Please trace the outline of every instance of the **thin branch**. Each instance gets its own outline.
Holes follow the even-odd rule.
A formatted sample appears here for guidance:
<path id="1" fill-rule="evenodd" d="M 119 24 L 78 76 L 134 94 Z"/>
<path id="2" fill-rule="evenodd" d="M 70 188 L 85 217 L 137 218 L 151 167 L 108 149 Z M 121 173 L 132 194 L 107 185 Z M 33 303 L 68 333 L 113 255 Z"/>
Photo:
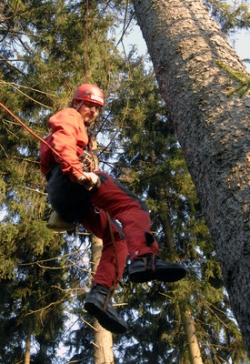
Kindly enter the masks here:
<path id="1" fill-rule="evenodd" d="M 28 316 L 39 312 L 42 312 L 47 309 L 53 306 L 65 301 L 65 298 L 62 299 L 54 302 L 52 302 L 48 305 L 44 307 L 37 310 L 32 310 L 24 316 Z"/>
<path id="2" fill-rule="evenodd" d="M 81 317 L 83 316 L 80 316 L 81 321 L 88 325 L 90 327 L 97 332 L 98 332 L 98 330 L 88 322 Z"/>

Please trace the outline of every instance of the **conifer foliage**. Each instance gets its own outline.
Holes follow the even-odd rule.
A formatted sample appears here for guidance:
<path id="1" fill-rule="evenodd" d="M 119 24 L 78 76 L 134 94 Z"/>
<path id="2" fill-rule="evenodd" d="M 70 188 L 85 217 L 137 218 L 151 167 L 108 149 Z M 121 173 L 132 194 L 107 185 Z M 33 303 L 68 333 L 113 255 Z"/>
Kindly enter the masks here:
<path id="1" fill-rule="evenodd" d="M 116 303 L 126 304 L 116 309 L 128 320 L 130 330 L 122 337 L 114 335 L 114 353 L 117 363 L 174 363 L 183 364 L 191 362 L 185 324 L 187 317 L 194 323 L 202 361 L 207 364 L 228 362 L 239 363 L 246 357 L 239 331 L 230 314 L 230 305 L 224 288 L 220 269 L 195 191 L 174 132 L 173 124 L 160 97 L 153 72 L 133 50 L 127 55 L 118 53 L 112 32 L 121 19 L 125 30 L 133 15 L 133 9 L 122 1 L 89 1 L 88 26 L 88 50 L 86 50 L 86 1 L 47 0 L 43 1 L 28 0 L 0 2 L 0 88 L 1 102 L 41 137 L 49 133 L 47 121 L 50 114 L 68 105 L 75 87 L 86 81 L 95 83 L 103 89 L 107 99 L 105 110 L 100 118 L 98 139 L 99 161 L 101 168 L 110 172 L 146 201 L 151 213 L 153 230 L 161 248 L 161 256 L 167 260 L 183 262 L 189 269 L 190 273 L 187 279 L 175 284 L 154 283 L 134 285 L 129 282 L 125 271 L 124 286 L 114 297 Z M 39 141 L 33 137 L 2 109 L 0 109 L 0 286 L 1 290 L 0 307 L 0 362 L 7 364 L 19 363 L 54 364 L 67 362 L 56 353 L 60 345 L 66 347 L 73 362 L 94 363 L 92 340 L 95 336 L 82 307 L 91 279 L 90 249 L 88 236 L 82 229 L 78 238 L 52 233 L 46 226 L 47 212 L 50 207 L 46 198 L 45 181 L 39 170 Z M 88 60 L 87 75 L 85 66 Z"/>
<path id="2" fill-rule="evenodd" d="M 39 141 L 34 138 L 1 108 L 1 134 L 0 138 L 1 152 L 0 168 L 1 172 L 1 241 L 0 266 L 2 291 L 0 313 L 2 318 L 1 333 L 3 337 L 0 350 L 0 361 L 7 363 L 25 362 L 50 363 L 55 360 L 58 344 L 62 339 L 62 334 L 66 317 L 65 313 L 70 297 L 69 291 L 74 291 L 76 279 L 72 263 L 79 253 L 69 254 L 70 244 L 64 236 L 56 235 L 46 228 L 46 212 L 49 207 L 46 199 L 45 180 L 39 170 Z M 84 82 L 85 48 L 85 24 L 86 7 L 83 2 L 45 1 L 6 1 L 1 21 L 1 69 L 0 80 L 1 102 L 30 127 L 38 135 L 43 136 L 48 133 L 47 121 L 50 114 L 67 105 L 75 87 Z M 111 21 L 108 16 L 101 16 L 101 9 L 94 2 L 89 10 L 89 28 L 91 40 L 89 44 L 89 80 L 98 84 L 105 90 L 107 89 L 106 68 L 113 57 L 109 55 L 114 47 L 111 42 L 106 42 L 106 33 Z M 99 60 L 103 54 L 103 64 Z"/>
<path id="3" fill-rule="evenodd" d="M 158 363 L 181 363 L 192 362 L 189 351 L 187 332 L 185 328 L 185 317 L 192 318 L 201 355 L 199 363 L 239 362 L 246 357 L 240 334 L 232 316 L 228 315 L 230 304 L 223 285 L 220 267 L 215 254 L 211 238 L 204 220 L 191 178 L 174 133 L 173 124 L 166 111 L 156 87 L 154 77 L 149 71 L 147 77 L 143 73 L 143 64 L 138 68 L 139 61 L 131 59 L 130 72 L 134 93 L 127 97 L 126 106 L 119 102 L 116 106 L 120 112 L 120 138 L 113 142 L 119 148 L 121 155 L 114 167 L 114 173 L 129 184 L 135 193 L 145 197 L 151 212 L 153 230 L 161 248 L 161 256 L 172 261 L 179 261 L 190 269 L 188 279 L 174 284 L 162 284 L 134 285 L 127 282 L 129 308 L 126 312 L 130 320 L 131 330 L 123 341 L 117 344 L 119 349 L 127 343 L 124 362 L 133 363 L 137 360 L 141 363 L 147 363 L 154 360 Z M 124 118 L 125 108 L 131 111 Z M 144 88 L 137 87 L 144 81 Z"/>

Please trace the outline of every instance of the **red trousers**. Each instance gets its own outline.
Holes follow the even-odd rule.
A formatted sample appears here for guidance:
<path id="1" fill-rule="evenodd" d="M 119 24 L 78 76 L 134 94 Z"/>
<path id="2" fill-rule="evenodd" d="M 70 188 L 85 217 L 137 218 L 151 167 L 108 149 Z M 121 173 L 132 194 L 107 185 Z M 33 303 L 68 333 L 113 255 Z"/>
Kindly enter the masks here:
<path id="1" fill-rule="evenodd" d="M 137 257 L 150 253 L 158 254 L 158 245 L 155 240 L 149 247 L 147 244 L 145 232 L 150 233 L 150 226 L 151 222 L 146 205 L 127 189 L 110 176 L 102 172 L 96 172 L 101 180 L 101 186 L 95 191 L 91 197 L 91 202 L 100 209 L 100 213 L 96 214 L 93 208 L 90 213 L 85 216 L 82 222 L 83 226 L 88 230 L 92 232 L 103 240 L 103 250 L 100 262 L 94 278 L 94 283 L 98 283 L 110 288 L 116 279 L 120 280 L 124 270 L 128 252 L 131 260 Z M 111 218 L 120 222 L 122 226 L 122 230 L 113 222 L 111 222 L 115 244 L 114 248 L 110 231 L 110 225 L 108 219 L 107 212 Z M 116 255 L 117 253 L 119 274 L 116 278 Z"/>
<path id="2" fill-rule="evenodd" d="M 158 244 L 154 240 L 150 234 L 150 227 L 151 223 L 148 210 L 145 204 L 130 191 L 110 176 L 100 171 L 96 172 L 100 178 L 101 184 L 99 188 L 91 192 L 87 192 L 85 188 L 81 185 L 72 183 L 66 175 L 62 173 L 59 164 L 50 172 L 48 178 L 47 189 L 50 202 L 55 211 L 63 218 L 68 221 L 75 222 L 80 222 L 88 230 L 103 240 L 103 250 L 99 265 L 94 278 L 94 283 L 98 283 L 110 289 L 116 281 L 121 279 L 129 252 L 131 260 L 137 257 L 150 253 L 158 254 Z M 112 235 L 111 233 L 108 215 L 111 219 Z M 116 272 L 117 268 L 119 272 L 117 277 Z M 116 256 L 118 260 L 118 268 L 116 261 Z M 112 234 L 115 237 L 113 243 Z M 94 212 L 99 209 L 99 213 Z M 147 239 L 150 235 L 151 239 Z"/>

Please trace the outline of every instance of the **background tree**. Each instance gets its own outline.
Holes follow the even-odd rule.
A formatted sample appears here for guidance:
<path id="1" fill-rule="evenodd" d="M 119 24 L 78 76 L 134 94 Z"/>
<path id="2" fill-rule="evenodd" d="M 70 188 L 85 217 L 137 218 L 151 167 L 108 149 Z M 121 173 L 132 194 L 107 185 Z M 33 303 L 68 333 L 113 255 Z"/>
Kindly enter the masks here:
<path id="1" fill-rule="evenodd" d="M 191 275 L 188 280 L 175 285 L 153 284 L 132 286 L 124 275 L 124 289 L 119 291 L 115 299 L 117 303 L 128 302 L 128 308 L 122 306 L 121 311 L 129 321 L 130 330 L 125 337 L 114 336 L 114 353 L 120 363 L 145 362 L 158 358 L 158 362 L 186 363 L 189 359 L 187 345 L 182 323 L 183 313 L 191 312 L 196 327 L 199 344 L 204 362 L 222 362 L 226 360 L 240 363 L 245 357 L 240 335 L 235 324 L 229 315 L 229 302 L 223 286 L 220 269 L 209 234 L 200 210 L 200 206 L 174 133 L 173 124 L 160 98 L 152 70 L 146 69 L 143 59 L 137 58 L 132 49 L 125 60 L 117 53 L 115 37 L 110 39 L 110 29 L 119 18 L 124 2 L 91 2 L 89 17 L 89 65 L 88 80 L 103 88 L 107 97 L 106 107 L 101 119 L 99 130 L 99 154 L 105 170 L 110 170 L 116 158 L 118 161 L 112 173 L 145 199 L 151 210 L 154 230 L 162 248 L 161 255 L 167 259 L 185 262 L 190 268 Z M 68 345 L 71 356 L 78 352 L 84 353 L 84 361 L 93 362 L 92 331 L 87 324 L 88 319 L 82 310 L 87 287 L 90 281 L 89 243 L 82 230 L 78 238 L 54 235 L 45 227 L 44 212 L 48 206 L 44 193 L 45 182 L 39 171 L 39 143 L 34 139 L 1 110 L 1 204 L 3 215 L 1 227 L 1 268 L 3 292 L 7 292 L 1 303 L 1 316 L 5 323 L 3 334 L 2 361 L 17 362 L 24 358 L 26 338 L 31 338 L 33 352 L 25 352 L 35 362 L 62 363 L 64 358 L 55 358 L 55 351 L 59 341 Z M 44 2 L 26 1 L 17 2 L 9 0 L 5 9 L 5 16 L 1 26 L 3 37 L 1 43 L 1 101 L 30 125 L 32 129 L 42 135 L 48 134 L 47 120 L 51 113 L 67 105 L 76 86 L 85 81 L 85 34 L 86 4 L 79 2 L 48 1 Z M 73 318 L 80 324 L 66 330 L 64 326 L 68 317 Z M 132 14 L 127 6 L 124 17 L 130 23 Z M 128 28 L 125 20 L 123 29 Z M 53 337 L 48 335 L 53 330 Z"/>
<path id="2" fill-rule="evenodd" d="M 17 338 L 11 341 L 9 336 L 2 348 L 2 358 L 4 362 L 19 362 L 23 357 L 26 363 L 32 360 L 49 364 L 55 357 L 55 348 L 61 338 L 61 331 L 64 326 L 65 319 L 63 311 L 68 309 L 70 289 L 74 289 L 75 280 L 70 271 L 72 257 L 68 255 L 70 244 L 65 237 L 56 236 L 46 228 L 46 222 L 43 215 L 48 205 L 44 191 L 45 181 L 39 170 L 39 142 L 33 138 L 1 109 L 2 120 L 1 125 L 1 205 L 3 216 L 1 223 L 1 263 L 2 283 L 10 294 L 5 296 L 2 302 L 2 311 L 8 325 L 11 316 L 13 323 L 11 336 Z M 2 63 L 1 74 L 1 101 L 30 125 L 32 129 L 40 135 L 45 135 L 48 131 L 47 121 L 51 110 L 55 111 L 67 103 L 73 91 L 78 84 L 83 82 L 85 54 L 85 20 L 86 5 L 76 2 L 73 7 L 69 7 L 66 2 L 48 1 L 43 3 L 31 1 L 7 1 L 2 26 L 3 37 L 1 44 Z M 106 77 L 109 57 L 108 51 L 115 50 L 111 42 L 106 42 L 106 32 L 111 24 L 111 18 L 101 16 L 101 10 L 93 3 L 89 16 L 89 30 L 92 41 L 89 45 L 89 50 L 93 64 L 89 63 L 89 79 L 91 79 L 91 68 L 97 82 L 106 90 L 108 86 Z M 102 64 L 94 59 L 101 59 L 100 54 L 108 60 Z M 4 308 L 13 301 L 13 312 Z M 116 53 L 113 53 L 113 69 L 115 69 Z M 29 351 L 31 339 L 33 351 Z M 98 29 L 94 25 L 94 21 L 98 23 Z M 70 71 L 75 67 L 74 74 Z M 50 320 L 50 314 L 55 317 Z"/>
<path id="3" fill-rule="evenodd" d="M 160 244 L 162 257 L 187 263 L 191 276 L 189 280 L 172 285 L 166 284 L 132 285 L 127 282 L 129 309 L 126 313 L 131 320 L 131 329 L 126 338 L 117 344 L 120 352 L 127 342 L 124 361 L 131 364 L 136 360 L 146 363 L 154 358 L 158 362 L 184 363 L 190 360 L 186 338 L 183 326 L 183 318 L 190 310 L 195 321 L 197 335 L 204 362 L 239 361 L 245 356 L 240 334 L 233 320 L 226 313 L 230 306 L 223 285 L 220 268 L 215 256 L 212 241 L 201 212 L 199 203 L 179 145 L 174 134 L 173 124 L 158 93 L 153 74 L 145 75 L 139 61 L 130 60 L 129 77 L 133 85 L 134 92 L 128 95 L 125 88 L 126 97 L 115 101 L 112 107 L 119 109 L 120 134 L 111 144 L 113 150 L 119 147 L 120 157 L 114 166 L 113 173 L 130 186 L 136 194 L 146 197 L 147 204 L 150 208 L 153 223 L 152 227 Z M 126 117 L 126 110 L 130 110 Z M 143 88 L 138 87 L 143 83 Z"/>
<path id="4" fill-rule="evenodd" d="M 245 71 L 244 67 L 218 27 L 200 1 L 171 2 L 162 0 L 157 2 L 149 1 L 140 2 L 133 0 L 136 14 L 150 53 L 161 94 L 165 101 L 175 126 L 176 132 L 196 188 L 215 246 L 222 269 L 225 284 L 229 294 L 232 308 L 240 327 L 246 346 L 250 350 L 250 337 L 248 328 L 249 306 L 249 268 L 247 259 L 249 236 L 248 218 L 249 214 L 249 188 L 248 141 L 249 97 L 240 100 L 237 96 L 227 99 L 227 92 L 235 85 L 225 72 L 218 67 L 216 61 L 220 60 L 238 71 Z"/>

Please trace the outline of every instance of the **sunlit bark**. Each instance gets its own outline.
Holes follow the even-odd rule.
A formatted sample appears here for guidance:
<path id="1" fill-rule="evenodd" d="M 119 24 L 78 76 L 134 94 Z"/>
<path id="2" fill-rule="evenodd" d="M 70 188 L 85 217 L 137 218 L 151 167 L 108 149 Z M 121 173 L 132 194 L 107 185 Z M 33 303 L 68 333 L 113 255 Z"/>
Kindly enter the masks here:
<path id="1" fill-rule="evenodd" d="M 212 19 L 202 2 L 198 0 L 132 0 L 135 7 L 135 12 L 150 54 L 161 93 L 175 126 L 176 133 L 193 179 L 221 266 L 226 287 L 229 294 L 233 312 L 237 320 L 249 353 L 250 353 L 250 328 L 249 324 L 250 310 L 250 271 L 247 259 L 250 249 L 250 135 L 249 131 L 250 97 L 239 98 L 235 93 L 231 98 L 227 97 L 228 92 L 237 85 L 225 70 L 219 67 L 218 60 L 237 71 L 245 72 L 245 68 L 216 23 Z"/>

